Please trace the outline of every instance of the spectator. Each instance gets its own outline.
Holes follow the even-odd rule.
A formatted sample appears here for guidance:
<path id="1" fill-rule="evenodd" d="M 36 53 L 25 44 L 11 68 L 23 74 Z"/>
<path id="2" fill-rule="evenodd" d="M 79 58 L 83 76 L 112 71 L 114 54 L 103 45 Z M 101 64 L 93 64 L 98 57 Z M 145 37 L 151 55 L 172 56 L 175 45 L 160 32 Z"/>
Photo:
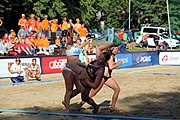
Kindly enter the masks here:
<path id="1" fill-rule="evenodd" d="M 8 36 L 9 39 L 16 37 L 16 32 L 12 29 L 11 28 L 10 33 Z"/>
<path id="2" fill-rule="evenodd" d="M 121 40 L 117 34 L 115 34 L 113 42 L 113 44 L 118 45 L 119 45 L 118 50 L 119 51 L 123 53 L 127 53 L 128 51 L 126 49 L 126 45 L 122 40 L 122 38 Z"/>
<path id="3" fill-rule="evenodd" d="M 80 37 L 82 43 L 84 43 L 86 39 L 86 35 L 88 34 L 88 31 L 85 27 L 83 23 L 80 28 L 77 29 L 78 33 L 79 33 L 79 37 Z"/>
<path id="4" fill-rule="evenodd" d="M 50 24 L 51 28 L 51 43 L 49 44 L 55 44 L 56 34 L 58 27 L 59 27 L 57 23 L 58 22 L 57 19 L 53 19 L 55 20 L 52 20 Z"/>
<path id="5" fill-rule="evenodd" d="M 22 14 L 20 20 L 19 18 L 18 25 L 20 26 L 20 30 L 23 25 L 27 30 L 27 19 L 25 18 L 25 14 Z"/>
<path id="6" fill-rule="evenodd" d="M 79 18 L 78 19 L 77 17 L 76 22 L 74 26 L 74 30 L 75 30 L 77 34 L 76 35 L 77 38 L 79 38 L 78 30 L 81 26 L 81 24 Z"/>
<path id="7" fill-rule="evenodd" d="M 142 42 L 143 44 L 142 47 L 143 52 L 145 47 L 148 52 L 148 39 L 149 35 L 148 34 L 144 36 L 143 35 Z"/>
<path id="8" fill-rule="evenodd" d="M 30 18 L 27 22 L 28 26 L 28 31 L 31 33 L 37 32 L 36 21 L 34 17 L 36 15 L 32 14 L 31 13 Z"/>
<path id="9" fill-rule="evenodd" d="M 159 34 L 157 32 L 156 35 L 154 37 L 154 42 L 156 46 L 156 51 L 160 50 L 159 49 Z"/>
<path id="10" fill-rule="evenodd" d="M 40 17 L 37 17 L 36 26 L 37 24 L 37 36 L 41 36 L 42 34 L 42 22 L 40 21 Z"/>
<path id="11" fill-rule="evenodd" d="M 26 38 L 28 34 L 28 32 L 26 30 L 24 25 L 22 25 L 18 32 L 17 36 L 19 37 L 17 38 L 20 38 L 20 34 L 21 34 L 25 35 L 23 36 L 26 40 Z"/>
<path id="12" fill-rule="evenodd" d="M 134 42 L 133 34 L 132 33 L 131 29 L 129 29 L 127 35 L 128 33 L 128 42 L 130 43 Z"/>
<path id="13" fill-rule="evenodd" d="M 7 52 L 5 44 L 3 41 L 5 40 L 0 39 L 0 56 L 4 56 L 8 54 L 8 50 Z"/>
<path id="14" fill-rule="evenodd" d="M 22 67 L 20 58 L 16 58 L 15 63 L 11 65 L 13 66 L 10 67 L 11 78 L 10 78 L 13 83 L 16 83 L 23 82 L 24 78 L 23 74 L 22 76 L 23 70 L 23 68 Z"/>
<path id="15" fill-rule="evenodd" d="M 34 58 L 33 57 L 32 61 L 33 62 L 26 67 L 27 72 L 26 75 L 28 76 L 26 76 L 29 81 L 29 78 L 35 78 L 36 80 L 40 80 L 40 67 L 37 63 L 36 59 Z"/>
<path id="16" fill-rule="evenodd" d="M 64 17 L 64 19 L 62 23 L 61 30 L 62 28 L 62 42 L 63 40 L 66 44 L 67 42 L 67 35 L 68 29 L 68 25 L 66 17 Z"/>
<path id="17" fill-rule="evenodd" d="M 48 16 L 46 15 L 45 14 L 44 19 L 42 22 L 42 27 L 43 33 L 49 40 L 49 28 L 50 30 L 49 25 Z"/>

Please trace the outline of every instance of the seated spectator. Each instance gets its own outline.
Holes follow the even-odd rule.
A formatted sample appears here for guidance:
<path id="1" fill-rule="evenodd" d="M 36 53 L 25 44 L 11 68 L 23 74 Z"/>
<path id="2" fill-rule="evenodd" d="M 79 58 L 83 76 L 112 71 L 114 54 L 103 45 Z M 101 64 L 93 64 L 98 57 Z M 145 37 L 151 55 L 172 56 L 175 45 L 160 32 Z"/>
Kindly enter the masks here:
<path id="1" fill-rule="evenodd" d="M 22 67 L 20 58 L 16 58 L 15 63 L 11 65 L 13 66 L 10 67 L 11 78 L 10 78 L 13 83 L 16 83 L 23 82 L 24 78 L 23 74 L 22 76 L 23 70 L 23 68 Z"/>
<path id="2" fill-rule="evenodd" d="M 115 34 L 113 42 L 114 44 L 119 45 L 118 47 L 118 51 L 122 52 L 123 53 L 127 53 L 128 51 L 126 49 L 126 43 L 122 41 L 118 35 L 116 34 Z"/>
<path id="3" fill-rule="evenodd" d="M 4 56 L 8 54 L 8 51 L 6 50 L 6 46 L 4 42 L 3 41 L 5 40 L 0 39 L 0 56 Z"/>
<path id="4" fill-rule="evenodd" d="M 37 53 L 38 54 L 42 54 L 49 55 L 49 52 L 48 54 L 47 50 L 49 46 L 49 42 L 46 36 L 43 34 L 41 38 L 38 36 L 38 38 L 36 42 L 37 48 L 39 49 Z"/>
<path id="5" fill-rule="evenodd" d="M 40 80 L 40 67 L 37 63 L 36 59 L 34 59 L 36 58 L 32 59 L 32 63 L 30 64 L 26 67 L 27 72 L 26 75 L 28 76 L 26 76 L 29 81 L 29 76 L 31 78 L 35 78 L 36 80 Z"/>
<path id="6" fill-rule="evenodd" d="M 25 27 L 26 26 L 22 25 L 18 32 L 17 36 L 18 36 L 19 39 L 21 35 L 22 37 L 22 33 L 24 38 L 25 38 L 25 40 L 28 34 L 28 32 L 27 32 Z"/>
<path id="7" fill-rule="evenodd" d="M 95 45 L 94 47 L 91 43 L 88 48 L 88 54 L 96 53 L 96 50 Z"/>
<path id="8" fill-rule="evenodd" d="M 16 32 L 12 29 L 11 28 L 10 33 L 8 36 L 9 39 L 16 37 Z"/>

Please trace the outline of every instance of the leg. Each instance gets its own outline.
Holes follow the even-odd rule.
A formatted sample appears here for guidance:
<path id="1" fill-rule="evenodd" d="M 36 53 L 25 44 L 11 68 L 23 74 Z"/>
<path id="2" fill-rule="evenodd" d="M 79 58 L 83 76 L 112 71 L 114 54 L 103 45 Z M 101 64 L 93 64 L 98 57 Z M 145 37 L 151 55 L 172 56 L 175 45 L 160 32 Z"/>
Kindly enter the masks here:
<path id="1" fill-rule="evenodd" d="M 18 77 L 11 77 L 11 81 L 14 83 L 19 83 L 20 81 L 16 78 Z"/>
<path id="2" fill-rule="evenodd" d="M 98 106 L 90 96 L 89 98 L 89 93 L 91 89 L 90 87 L 82 87 L 81 91 L 81 95 L 82 101 L 84 101 L 88 103 L 88 104 L 93 106 L 93 108 L 94 108 L 92 112 L 94 113 L 94 114 L 98 112 L 99 108 L 99 104 Z"/>
<path id="3" fill-rule="evenodd" d="M 92 89 L 90 90 L 89 97 L 94 97 L 100 90 L 104 84 L 105 82 L 105 80 L 103 79 L 97 89 Z M 83 101 L 82 100 L 79 104 L 79 109 L 81 109 L 81 107 L 86 103 Z"/>
<path id="4" fill-rule="evenodd" d="M 114 93 L 112 97 L 112 102 L 111 107 L 112 109 L 115 108 L 118 97 L 120 92 L 120 88 L 118 84 L 113 78 L 109 78 L 105 83 L 105 85 L 106 85 L 114 90 Z"/>
<path id="5" fill-rule="evenodd" d="M 65 91 L 64 101 L 62 101 L 62 103 L 65 107 L 67 112 L 70 112 L 69 103 L 70 105 L 70 98 L 72 94 L 73 88 L 74 75 L 71 71 L 63 70 L 62 73 L 65 81 L 66 93 Z"/>
<path id="6" fill-rule="evenodd" d="M 78 81 L 76 77 L 74 80 L 74 83 L 76 87 L 76 89 L 74 89 L 71 95 L 71 99 L 72 98 L 79 94 L 81 91 L 80 81 L 79 80 Z"/>

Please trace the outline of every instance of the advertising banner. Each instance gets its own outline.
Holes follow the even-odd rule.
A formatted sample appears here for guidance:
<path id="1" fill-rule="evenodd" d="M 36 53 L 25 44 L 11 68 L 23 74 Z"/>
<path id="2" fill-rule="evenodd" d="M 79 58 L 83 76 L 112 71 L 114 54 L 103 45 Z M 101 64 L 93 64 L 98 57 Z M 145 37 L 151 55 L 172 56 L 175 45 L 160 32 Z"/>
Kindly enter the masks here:
<path id="1" fill-rule="evenodd" d="M 132 54 L 116 54 L 115 58 L 116 56 L 115 62 L 119 62 L 117 61 L 122 60 L 123 64 L 122 64 L 116 68 L 122 68 L 133 67 L 132 56 Z"/>
<path id="2" fill-rule="evenodd" d="M 142 53 L 133 53 L 133 65 L 134 67 L 147 66 L 154 65 L 154 53 L 152 52 L 146 52 Z"/>
<path id="3" fill-rule="evenodd" d="M 160 52 L 159 59 L 160 66 L 161 65 L 180 65 L 180 52 Z"/>
<path id="4" fill-rule="evenodd" d="M 61 56 L 57 57 L 46 57 L 42 58 L 42 70 L 43 74 L 53 73 L 57 73 L 62 72 L 63 69 L 66 64 L 67 60 L 66 56 Z"/>
<path id="5" fill-rule="evenodd" d="M 15 64 L 15 58 L 11 58 L 13 59 L 0 59 L 0 78 L 7 77 L 11 77 L 10 68 L 12 65 L 13 64 Z M 21 59 L 21 63 L 24 70 L 23 73 L 24 76 L 25 74 L 25 69 L 27 66 L 28 65 L 33 62 L 32 61 L 33 58 L 19 58 Z M 37 64 L 41 65 L 40 64 L 40 59 L 35 57 L 33 57 L 37 60 Z"/>

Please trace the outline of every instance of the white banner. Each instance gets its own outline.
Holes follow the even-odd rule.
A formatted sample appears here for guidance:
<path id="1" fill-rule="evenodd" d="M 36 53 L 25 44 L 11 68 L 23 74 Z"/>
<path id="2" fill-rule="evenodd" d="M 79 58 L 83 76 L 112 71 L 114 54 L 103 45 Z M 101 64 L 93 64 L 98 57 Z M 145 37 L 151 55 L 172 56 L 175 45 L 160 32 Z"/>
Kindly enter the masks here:
<path id="1" fill-rule="evenodd" d="M 0 78 L 7 77 L 11 77 L 11 73 L 9 72 L 10 68 L 12 65 L 13 64 L 15 63 L 15 58 L 11 59 L 12 58 L 8 59 L 0 59 Z M 21 59 L 21 63 L 24 70 L 27 66 L 28 65 L 33 62 L 32 61 L 33 58 L 19 58 Z M 34 58 L 37 60 L 37 64 L 41 65 L 40 64 L 40 59 L 38 58 Z M 25 71 L 23 71 L 23 75 L 25 75 Z"/>
<path id="2" fill-rule="evenodd" d="M 180 65 L 180 52 L 160 52 L 159 59 L 159 64 L 162 65 Z"/>

